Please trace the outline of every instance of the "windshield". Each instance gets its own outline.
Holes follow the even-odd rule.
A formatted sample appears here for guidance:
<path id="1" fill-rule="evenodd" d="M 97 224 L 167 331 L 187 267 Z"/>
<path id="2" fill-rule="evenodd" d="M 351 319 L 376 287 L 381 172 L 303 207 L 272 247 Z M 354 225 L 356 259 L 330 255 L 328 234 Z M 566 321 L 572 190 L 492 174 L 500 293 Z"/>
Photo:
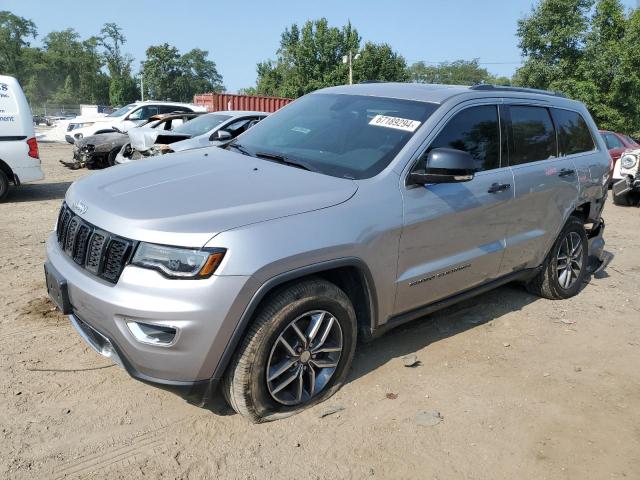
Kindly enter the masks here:
<path id="1" fill-rule="evenodd" d="M 192 137 L 203 135 L 209 132 L 227 120 L 232 116 L 216 114 L 205 114 L 187 122 L 172 130 L 177 133 L 190 135 Z"/>
<path id="2" fill-rule="evenodd" d="M 380 97 L 336 94 L 310 94 L 294 102 L 261 122 L 240 136 L 237 141 L 247 153 L 253 155 L 264 153 L 283 156 L 290 160 L 305 164 L 315 171 L 333 176 L 357 179 L 369 178 L 376 175 L 385 168 L 425 120 L 438 108 L 437 104 Z"/>
<path id="3" fill-rule="evenodd" d="M 122 107 L 115 111 L 107 115 L 107 117 L 118 117 L 123 116 L 130 111 L 135 107 L 136 107 L 136 104 L 130 104 L 123 107 Z"/>

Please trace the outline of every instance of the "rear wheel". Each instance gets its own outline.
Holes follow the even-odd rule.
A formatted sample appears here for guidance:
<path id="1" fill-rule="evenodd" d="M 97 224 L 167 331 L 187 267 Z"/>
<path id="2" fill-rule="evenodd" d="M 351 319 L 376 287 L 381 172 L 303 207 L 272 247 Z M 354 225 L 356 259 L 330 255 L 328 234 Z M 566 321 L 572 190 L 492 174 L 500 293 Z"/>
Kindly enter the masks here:
<path id="1" fill-rule="evenodd" d="M 571 216 L 545 259 L 537 276 L 527 284 L 527 289 L 532 293 L 548 299 L 565 299 L 576 295 L 579 291 L 587 273 L 588 243 L 583 221 L 579 217 Z"/>
<path id="2" fill-rule="evenodd" d="M 1 170 L 0 171 L 0 202 L 4 201 L 6 198 L 8 194 L 9 190 L 9 179 L 5 172 Z"/>
<path id="3" fill-rule="evenodd" d="M 108 156 L 107 161 L 107 167 L 110 167 L 116 165 L 116 157 L 120 150 L 120 148 L 116 148 L 111 151 Z"/>
<path id="4" fill-rule="evenodd" d="M 327 398 L 340 388 L 347 376 L 354 354 L 356 342 L 356 319 L 354 309 L 345 293 L 333 284 L 321 279 L 308 279 L 278 291 L 267 300 L 257 314 L 254 322 L 235 355 L 225 375 L 223 392 L 234 410 L 255 423 L 273 420 L 295 414 Z"/>

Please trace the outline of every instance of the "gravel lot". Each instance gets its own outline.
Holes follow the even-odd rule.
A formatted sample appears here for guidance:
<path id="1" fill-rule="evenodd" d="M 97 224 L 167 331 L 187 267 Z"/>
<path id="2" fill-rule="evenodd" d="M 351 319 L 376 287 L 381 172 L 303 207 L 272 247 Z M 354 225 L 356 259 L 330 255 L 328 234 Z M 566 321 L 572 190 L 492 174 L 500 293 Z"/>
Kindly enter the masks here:
<path id="1" fill-rule="evenodd" d="M 379 340 L 359 348 L 349 383 L 326 403 L 294 417 L 264 425 L 253 426 L 218 403 L 205 410 L 190 405 L 175 396 L 128 378 L 126 373 L 89 349 L 47 299 L 43 280 L 44 238 L 53 227 L 63 195 L 72 181 L 92 172 L 67 170 L 57 162 L 71 157 L 69 145 L 41 144 L 46 181 L 13 190 L 7 202 L 0 205 L 0 307 L 0 478 L 175 478 L 320 479 L 329 478 L 514 479 L 577 479 L 640 478 L 640 221 L 640 209 L 615 207 L 610 201 L 605 209 L 607 249 L 614 257 L 609 266 L 589 282 L 577 298 L 554 302 L 535 298 L 517 286 L 507 286 L 389 333 Z M 413 368 L 404 367 L 402 357 L 414 353 L 422 364 Z M 345 409 L 321 418 L 324 409 L 338 406 Z M 440 412 L 441 419 L 420 412 Z"/>

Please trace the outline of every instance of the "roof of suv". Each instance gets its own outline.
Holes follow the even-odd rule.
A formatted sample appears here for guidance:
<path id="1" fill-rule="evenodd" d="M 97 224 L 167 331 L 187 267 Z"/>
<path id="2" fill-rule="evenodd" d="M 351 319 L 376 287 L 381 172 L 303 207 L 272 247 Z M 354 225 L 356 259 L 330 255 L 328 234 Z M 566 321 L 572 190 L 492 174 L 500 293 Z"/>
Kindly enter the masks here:
<path id="1" fill-rule="evenodd" d="M 507 97 L 534 98 L 549 101 L 550 99 L 568 102 L 574 102 L 557 93 L 540 90 L 489 85 L 480 85 L 472 86 L 411 83 L 379 83 L 374 82 L 354 85 L 346 85 L 327 88 L 317 91 L 321 93 L 330 93 L 375 96 L 436 103 L 440 104 L 452 97 L 464 94 L 472 94 L 476 97 Z"/>

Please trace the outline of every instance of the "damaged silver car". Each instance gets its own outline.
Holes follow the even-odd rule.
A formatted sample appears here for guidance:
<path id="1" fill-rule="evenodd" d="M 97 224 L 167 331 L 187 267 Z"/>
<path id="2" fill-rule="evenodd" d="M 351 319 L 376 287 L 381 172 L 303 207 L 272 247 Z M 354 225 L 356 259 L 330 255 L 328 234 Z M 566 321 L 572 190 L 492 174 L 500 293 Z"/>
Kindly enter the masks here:
<path id="1" fill-rule="evenodd" d="M 202 116 L 169 132 L 137 129 L 130 130 L 128 134 L 130 142 L 125 144 L 115 158 L 115 163 L 119 164 L 126 163 L 148 157 L 197 148 L 215 146 L 224 146 L 239 135 L 266 117 L 269 113 L 253 111 L 226 111 L 210 113 Z"/>
<path id="2" fill-rule="evenodd" d="M 78 140 L 74 143 L 73 152 L 73 158 L 72 162 L 59 161 L 70 169 L 77 169 L 85 167 L 92 169 L 104 168 L 114 165 L 116 156 L 120 150 L 129 140 L 129 136 L 115 128 L 113 131 L 96 134 Z M 175 113 L 154 115 L 144 124 L 134 130 L 161 132 L 167 132 L 186 123 L 190 120 L 202 114 L 202 112 L 179 112 Z"/>

